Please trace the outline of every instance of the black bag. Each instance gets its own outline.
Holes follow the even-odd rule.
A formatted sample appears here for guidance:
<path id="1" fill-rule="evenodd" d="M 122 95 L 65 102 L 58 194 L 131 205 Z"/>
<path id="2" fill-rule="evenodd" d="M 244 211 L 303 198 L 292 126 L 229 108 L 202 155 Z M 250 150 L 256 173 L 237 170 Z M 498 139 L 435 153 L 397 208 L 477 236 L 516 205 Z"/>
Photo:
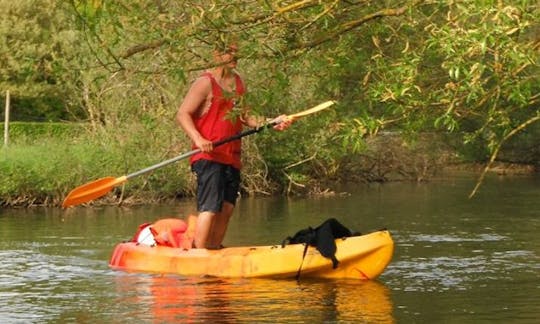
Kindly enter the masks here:
<path id="1" fill-rule="evenodd" d="M 294 236 L 285 238 L 282 243 L 282 247 L 286 246 L 286 241 L 290 244 L 295 244 L 302 243 L 306 244 L 303 255 L 302 262 L 305 257 L 308 246 L 314 246 L 323 256 L 332 260 L 333 268 L 337 268 L 339 262 L 335 256 L 337 249 L 335 242 L 335 239 L 353 236 L 353 233 L 347 228 L 334 218 L 330 218 L 314 229 L 311 227 L 298 231 Z M 297 275 L 297 279 L 300 275 L 301 265 Z M 355 233 L 355 235 L 359 235 L 359 233 Z"/>

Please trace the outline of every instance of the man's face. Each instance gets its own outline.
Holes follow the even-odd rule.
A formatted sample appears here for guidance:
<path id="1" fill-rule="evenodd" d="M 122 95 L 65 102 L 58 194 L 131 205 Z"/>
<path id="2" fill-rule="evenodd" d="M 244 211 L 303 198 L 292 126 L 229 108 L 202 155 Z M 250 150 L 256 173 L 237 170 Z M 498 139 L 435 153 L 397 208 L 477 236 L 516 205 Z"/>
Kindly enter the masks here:
<path id="1" fill-rule="evenodd" d="M 235 68 L 237 65 L 237 59 L 236 55 L 238 48 L 236 44 L 228 46 L 223 52 L 222 52 L 217 55 L 218 61 L 218 63 L 227 63 L 223 66 L 225 66 L 229 68 Z"/>

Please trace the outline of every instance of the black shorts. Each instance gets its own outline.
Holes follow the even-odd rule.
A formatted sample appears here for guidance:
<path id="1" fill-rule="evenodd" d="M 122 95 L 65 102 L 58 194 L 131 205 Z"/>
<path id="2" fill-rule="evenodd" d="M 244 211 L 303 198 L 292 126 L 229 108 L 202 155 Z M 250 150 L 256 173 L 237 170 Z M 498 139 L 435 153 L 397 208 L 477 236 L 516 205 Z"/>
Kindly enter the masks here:
<path id="1" fill-rule="evenodd" d="M 240 171 L 232 166 L 206 160 L 198 160 L 192 164 L 191 168 L 197 177 L 197 207 L 199 212 L 207 211 L 216 213 L 221 211 L 224 200 L 235 205 L 239 190 L 240 184 Z"/>

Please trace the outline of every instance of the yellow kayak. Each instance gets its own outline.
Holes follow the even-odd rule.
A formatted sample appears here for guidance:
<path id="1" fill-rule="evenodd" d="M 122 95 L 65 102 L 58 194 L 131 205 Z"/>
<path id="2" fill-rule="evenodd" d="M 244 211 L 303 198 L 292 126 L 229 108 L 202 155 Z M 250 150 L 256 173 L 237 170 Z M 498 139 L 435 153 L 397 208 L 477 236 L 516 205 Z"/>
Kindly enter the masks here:
<path id="1" fill-rule="evenodd" d="M 300 277 L 341 278 L 352 278 L 366 280 L 374 279 L 382 273 L 391 260 L 394 246 L 390 233 L 385 230 L 362 235 L 340 238 L 335 241 L 337 248 L 336 257 L 340 264 L 334 269 L 331 260 L 322 256 L 316 248 L 309 246 L 304 258 L 305 244 L 275 245 L 269 246 L 233 247 L 216 250 L 175 248 L 164 246 L 150 246 L 134 242 L 119 243 L 115 248 L 109 264 L 112 269 L 127 271 L 176 274 L 186 276 L 210 276 L 232 278 L 294 278 L 300 270 Z"/>

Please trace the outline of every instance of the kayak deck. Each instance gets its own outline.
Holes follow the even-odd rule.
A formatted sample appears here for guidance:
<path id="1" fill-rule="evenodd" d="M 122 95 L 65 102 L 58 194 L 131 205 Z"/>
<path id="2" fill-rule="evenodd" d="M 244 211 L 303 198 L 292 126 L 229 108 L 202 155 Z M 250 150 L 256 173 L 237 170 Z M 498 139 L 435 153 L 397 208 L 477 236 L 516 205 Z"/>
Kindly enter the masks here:
<path id="1" fill-rule="evenodd" d="M 132 242 L 120 243 L 115 248 L 109 264 L 111 268 L 117 270 L 141 272 L 168 273 L 189 276 L 209 276 L 235 278 L 259 277 L 264 278 L 294 278 L 301 266 L 301 277 L 339 278 L 374 279 L 382 273 L 391 260 L 393 252 L 394 244 L 389 232 L 385 230 L 358 236 L 336 239 L 337 248 L 336 257 L 339 261 L 337 268 L 333 269 L 331 260 L 322 256 L 316 248 L 309 246 L 303 259 L 305 244 L 291 244 L 283 247 L 279 245 L 223 248 L 218 250 L 173 248 L 164 246 L 149 246 Z"/>

